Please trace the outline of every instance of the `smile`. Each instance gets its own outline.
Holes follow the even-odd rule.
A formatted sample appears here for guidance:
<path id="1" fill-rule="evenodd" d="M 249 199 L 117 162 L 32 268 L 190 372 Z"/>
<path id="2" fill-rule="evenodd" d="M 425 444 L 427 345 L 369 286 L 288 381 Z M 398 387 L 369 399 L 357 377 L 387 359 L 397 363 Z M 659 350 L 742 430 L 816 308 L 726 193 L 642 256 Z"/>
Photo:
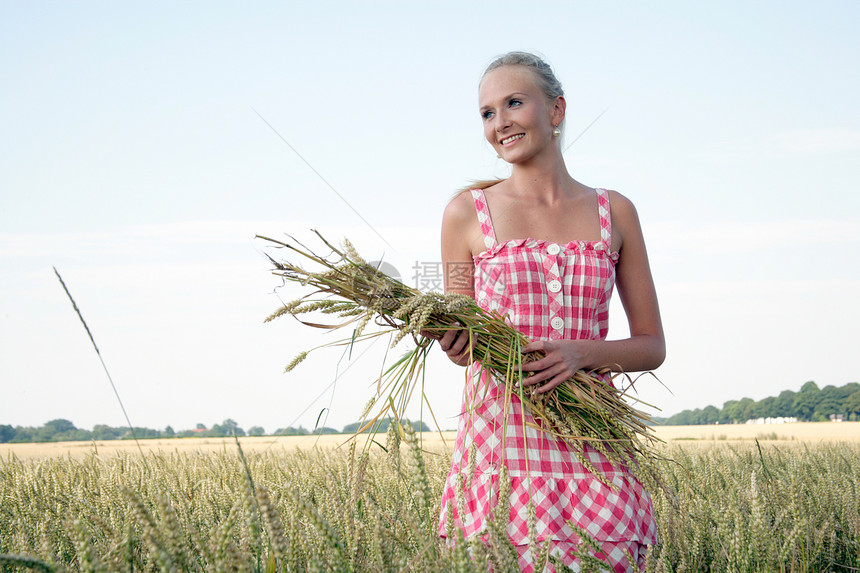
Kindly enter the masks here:
<path id="1" fill-rule="evenodd" d="M 517 140 L 523 138 L 525 134 L 521 133 L 516 135 L 515 135 L 502 139 L 500 143 L 503 145 L 505 145 L 512 142 Z"/>

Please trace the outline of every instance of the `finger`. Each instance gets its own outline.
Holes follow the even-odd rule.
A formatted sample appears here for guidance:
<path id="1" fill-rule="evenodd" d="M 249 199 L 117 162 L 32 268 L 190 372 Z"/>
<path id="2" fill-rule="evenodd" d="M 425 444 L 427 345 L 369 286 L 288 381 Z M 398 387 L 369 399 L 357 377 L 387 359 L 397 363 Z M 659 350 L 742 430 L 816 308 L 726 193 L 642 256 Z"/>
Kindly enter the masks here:
<path id="1" fill-rule="evenodd" d="M 524 380 L 524 385 L 533 385 L 543 383 L 556 377 L 563 376 L 567 368 L 563 363 L 561 364 L 557 364 L 537 372 Z"/>
<path id="2" fill-rule="evenodd" d="M 439 340 L 440 347 L 447 353 L 458 334 L 459 329 L 448 329 L 445 333 Z"/>
<path id="3" fill-rule="evenodd" d="M 450 353 L 459 355 L 463 353 L 464 349 L 468 349 L 470 341 L 470 337 L 468 331 L 462 331 L 450 347 Z"/>
<path id="4" fill-rule="evenodd" d="M 521 363 L 523 371 L 527 371 L 534 372 L 548 369 L 559 363 L 563 363 L 560 354 L 547 353 L 546 355 L 535 360 Z"/>
<path id="5" fill-rule="evenodd" d="M 449 352 L 448 355 L 449 359 L 456 364 L 462 366 L 470 364 L 473 360 L 470 347 L 467 346 L 458 353 L 453 351 Z"/>
<path id="6" fill-rule="evenodd" d="M 541 384 L 535 391 L 538 393 L 545 393 L 556 387 L 563 382 L 568 379 L 567 372 L 567 368 L 562 365 L 562 367 L 542 372 L 542 379 L 534 382 Z"/>
<path id="7" fill-rule="evenodd" d="M 554 362 L 554 359 L 550 357 L 545 357 L 534 361 L 522 363 L 521 367 L 524 372 L 537 372 L 551 367 Z"/>
<path id="8" fill-rule="evenodd" d="M 523 353 L 537 352 L 541 352 L 548 353 L 553 347 L 552 343 L 547 341 L 540 340 L 538 341 L 533 341 L 528 344 L 521 349 Z"/>
<path id="9" fill-rule="evenodd" d="M 545 393 L 550 391 L 562 383 L 566 378 L 562 376 L 555 376 L 547 383 L 541 386 L 534 391 L 539 394 Z"/>
<path id="10" fill-rule="evenodd" d="M 531 386 L 537 384 L 544 383 L 547 379 L 550 374 L 544 370 L 536 373 L 530 376 L 523 378 L 522 383 L 525 386 Z"/>

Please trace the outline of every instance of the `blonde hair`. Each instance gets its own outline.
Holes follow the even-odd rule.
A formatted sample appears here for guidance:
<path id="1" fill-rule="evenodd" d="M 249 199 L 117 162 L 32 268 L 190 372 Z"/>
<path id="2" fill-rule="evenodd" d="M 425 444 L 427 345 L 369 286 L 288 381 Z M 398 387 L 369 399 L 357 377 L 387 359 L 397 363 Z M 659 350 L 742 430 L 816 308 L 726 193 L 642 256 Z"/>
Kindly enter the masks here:
<path id="1" fill-rule="evenodd" d="M 482 82 L 488 73 L 504 66 L 512 66 L 516 65 L 525 67 L 533 72 L 537 81 L 538 86 L 549 101 L 553 101 L 560 96 L 564 96 L 564 91 L 561 84 L 555 75 L 549 64 L 539 57 L 533 54 L 527 52 L 513 51 L 498 57 L 489 64 L 482 75 Z"/>
<path id="2" fill-rule="evenodd" d="M 452 199 L 457 196 L 464 192 L 473 190 L 474 189 L 478 189 L 483 190 L 493 186 L 505 180 L 506 179 L 496 178 L 498 179 L 486 180 L 478 180 L 474 181 L 467 185 L 459 189 L 453 194 Z"/>

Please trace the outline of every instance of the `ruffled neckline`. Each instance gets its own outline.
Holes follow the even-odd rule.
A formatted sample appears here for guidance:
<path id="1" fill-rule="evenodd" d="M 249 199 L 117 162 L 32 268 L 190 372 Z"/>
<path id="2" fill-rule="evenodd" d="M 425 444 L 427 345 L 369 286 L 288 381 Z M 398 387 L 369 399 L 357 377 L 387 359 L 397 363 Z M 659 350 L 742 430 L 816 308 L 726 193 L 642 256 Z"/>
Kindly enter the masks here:
<path id="1" fill-rule="evenodd" d="M 528 237 L 520 239 L 511 239 L 501 243 L 497 242 L 494 246 L 472 257 L 474 262 L 493 258 L 501 251 L 507 248 L 514 248 L 525 247 L 530 249 L 539 248 L 546 245 L 557 244 L 564 250 L 587 251 L 594 251 L 608 257 L 613 263 L 617 262 L 619 255 L 619 251 L 608 251 L 606 244 L 603 240 L 592 241 L 580 240 L 576 240 L 570 241 L 564 245 L 547 240 Z"/>

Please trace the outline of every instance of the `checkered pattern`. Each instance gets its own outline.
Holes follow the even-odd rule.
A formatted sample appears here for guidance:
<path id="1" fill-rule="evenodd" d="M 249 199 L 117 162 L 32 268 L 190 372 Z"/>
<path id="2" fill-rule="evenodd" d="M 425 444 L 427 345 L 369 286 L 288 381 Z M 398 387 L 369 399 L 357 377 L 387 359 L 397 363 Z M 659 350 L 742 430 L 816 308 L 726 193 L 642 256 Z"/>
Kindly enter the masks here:
<path id="1" fill-rule="evenodd" d="M 528 545 L 527 506 L 530 499 L 536 509 L 538 539 L 551 538 L 560 542 L 577 539 L 566 521 L 571 520 L 602 542 L 653 544 L 657 539 L 651 499 L 640 483 L 622 468 L 613 467 L 603 455 L 590 448 L 586 450 L 592 464 L 616 486 L 611 489 L 595 478 L 581 463 L 566 443 L 543 431 L 524 403 L 504 390 L 504 384 L 475 364 L 469 373 L 451 470 L 443 492 L 440 534 L 444 536 L 448 503 L 452 505 L 454 523 L 469 537 L 483 534 L 485 519 L 498 501 L 500 467 L 504 462 L 511 480 L 509 536 L 516 545 Z M 618 252 L 611 252 L 611 223 L 608 193 L 600 188 L 598 197 L 601 237 L 599 241 L 571 241 L 565 245 L 529 238 L 497 243 L 483 191 L 472 191 L 487 250 L 475 257 L 475 289 L 478 305 L 506 316 L 510 323 L 531 339 L 605 339 L 608 329 L 608 307 L 614 284 Z M 465 488 L 458 493 L 458 475 L 465 474 Z M 476 453 L 475 461 L 467 458 L 472 447 Z"/>
<path id="2" fill-rule="evenodd" d="M 482 191 L 473 189 L 472 193 L 475 201 L 478 221 L 479 221 L 486 248 L 490 249 L 496 242 L 494 230 L 487 205 Z"/>
<path id="3" fill-rule="evenodd" d="M 647 548 L 635 540 L 624 542 L 599 542 L 603 551 L 596 554 L 589 551 L 590 555 L 606 563 L 607 569 L 615 573 L 626 573 L 632 571 L 644 571 L 647 552 Z M 573 552 L 579 548 L 575 541 L 552 541 L 550 549 L 550 555 L 560 558 L 563 563 L 575 571 L 580 571 L 580 564 L 578 559 L 573 556 Z M 520 570 L 525 573 L 532 573 L 537 571 L 533 556 L 528 545 L 517 546 Z M 547 564 L 542 573 L 556 573 L 556 568 L 551 564 Z M 628 553 L 637 565 L 637 569 L 633 569 L 625 553 Z"/>

